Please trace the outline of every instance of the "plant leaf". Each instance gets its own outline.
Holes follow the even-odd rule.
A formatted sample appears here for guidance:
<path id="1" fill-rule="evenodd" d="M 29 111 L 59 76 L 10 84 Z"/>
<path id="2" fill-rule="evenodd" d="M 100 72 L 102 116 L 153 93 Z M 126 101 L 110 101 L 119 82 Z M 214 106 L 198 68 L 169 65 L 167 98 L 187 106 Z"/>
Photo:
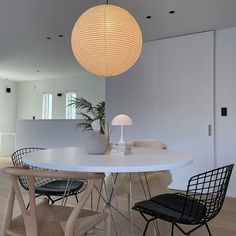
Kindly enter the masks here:
<path id="1" fill-rule="evenodd" d="M 105 101 L 101 101 L 99 102 L 94 106 L 93 107 L 92 103 L 85 99 L 81 97 L 77 98 L 73 98 L 68 106 L 73 106 L 77 109 L 81 109 L 80 110 L 78 113 L 81 117 L 83 120 L 83 122 L 79 122 L 76 127 L 78 128 L 78 127 L 82 128 L 83 131 L 88 130 L 92 130 L 92 128 L 91 123 L 95 120 L 99 120 L 100 122 L 100 132 L 103 134 L 105 134 Z"/>
<path id="2" fill-rule="evenodd" d="M 92 103 L 91 103 L 87 100 L 81 97 L 79 98 L 74 98 L 72 99 L 70 104 L 67 106 L 73 106 L 78 109 L 84 109 L 86 113 L 89 113 L 93 108 Z"/>

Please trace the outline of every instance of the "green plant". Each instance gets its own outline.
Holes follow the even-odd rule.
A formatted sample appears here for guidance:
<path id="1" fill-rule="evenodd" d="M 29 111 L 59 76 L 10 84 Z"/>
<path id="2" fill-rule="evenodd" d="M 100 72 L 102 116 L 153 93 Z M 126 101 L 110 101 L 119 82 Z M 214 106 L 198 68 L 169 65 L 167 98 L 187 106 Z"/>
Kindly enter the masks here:
<path id="1" fill-rule="evenodd" d="M 100 122 L 100 132 L 103 134 L 105 134 L 105 101 L 101 101 L 94 105 L 92 103 L 85 99 L 81 97 L 79 98 L 73 98 L 70 103 L 69 106 L 73 106 L 77 109 L 81 109 L 80 110 L 78 113 L 80 116 L 84 121 L 77 124 L 77 128 L 78 127 L 82 128 L 83 131 L 88 130 L 92 130 L 92 128 L 91 123 L 96 120 L 99 120 Z"/>

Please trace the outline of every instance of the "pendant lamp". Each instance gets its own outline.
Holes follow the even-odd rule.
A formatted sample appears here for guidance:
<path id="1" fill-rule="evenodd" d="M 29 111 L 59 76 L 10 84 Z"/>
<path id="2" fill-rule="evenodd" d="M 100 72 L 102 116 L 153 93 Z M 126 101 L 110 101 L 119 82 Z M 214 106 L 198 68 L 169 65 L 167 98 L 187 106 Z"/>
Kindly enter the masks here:
<path id="1" fill-rule="evenodd" d="M 94 74 L 107 77 L 110 76 L 115 76 L 128 70 L 137 60 L 140 55 L 142 48 L 142 34 L 139 25 L 131 14 L 123 8 L 110 4 L 106 4 L 98 5 L 89 9 L 81 15 L 75 24 L 72 32 L 71 41 L 73 53 L 76 59 L 82 67 Z"/>

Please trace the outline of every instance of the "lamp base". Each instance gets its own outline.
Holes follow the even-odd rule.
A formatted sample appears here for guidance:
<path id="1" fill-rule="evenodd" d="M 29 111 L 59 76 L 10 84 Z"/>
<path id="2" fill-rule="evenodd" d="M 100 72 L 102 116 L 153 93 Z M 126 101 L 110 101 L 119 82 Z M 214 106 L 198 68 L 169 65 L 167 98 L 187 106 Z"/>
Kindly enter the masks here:
<path id="1" fill-rule="evenodd" d="M 128 155 L 132 153 L 132 145 L 125 143 L 123 144 L 113 144 L 112 147 L 111 154 L 114 155 Z"/>
<path id="2" fill-rule="evenodd" d="M 123 125 L 121 125 L 120 128 L 121 128 L 120 135 L 120 141 L 119 139 L 118 144 L 122 145 L 125 144 L 126 144 L 123 137 Z"/>

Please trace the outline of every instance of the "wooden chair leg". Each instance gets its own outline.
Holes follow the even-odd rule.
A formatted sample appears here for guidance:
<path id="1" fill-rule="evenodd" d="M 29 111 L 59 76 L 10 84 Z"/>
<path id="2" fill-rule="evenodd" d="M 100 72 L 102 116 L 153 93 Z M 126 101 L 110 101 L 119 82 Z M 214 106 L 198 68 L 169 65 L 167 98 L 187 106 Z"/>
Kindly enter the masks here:
<path id="1" fill-rule="evenodd" d="M 21 211 L 21 212 L 24 222 L 26 234 L 26 236 L 38 236 L 38 228 L 36 216 L 35 196 L 35 190 L 34 181 L 34 177 L 28 177 L 29 187 L 29 193 L 30 205 L 30 209 L 31 210 L 27 211 L 24 200 L 18 185 L 18 181 L 17 176 L 13 176 L 13 174 L 11 177 L 12 185 L 14 189 L 14 192 L 18 201 Z"/>
<path id="2" fill-rule="evenodd" d="M 74 226 L 76 222 L 78 216 L 84 205 L 87 201 L 91 194 L 94 184 L 94 179 L 92 179 L 88 181 L 88 184 L 86 190 L 85 189 L 81 197 L 79 202 L 74 208 L 70 215 L 66 224 L 65 231 L 65 236 L 73 236 L 74 234 Z"/>
<path id="3" fill-rule="evenodd" d="M 13 186 L 14 185 L 11 185 L 9 194 L 7 203 L 6 208 L 4 215 L 3 225 L 1 235 L 3 236 L 7 235 L 6 234 L 7 229 L 9 229 L 11 223 L 13 211 L 14 205 L 15 196 L 15 192 Z"/>

